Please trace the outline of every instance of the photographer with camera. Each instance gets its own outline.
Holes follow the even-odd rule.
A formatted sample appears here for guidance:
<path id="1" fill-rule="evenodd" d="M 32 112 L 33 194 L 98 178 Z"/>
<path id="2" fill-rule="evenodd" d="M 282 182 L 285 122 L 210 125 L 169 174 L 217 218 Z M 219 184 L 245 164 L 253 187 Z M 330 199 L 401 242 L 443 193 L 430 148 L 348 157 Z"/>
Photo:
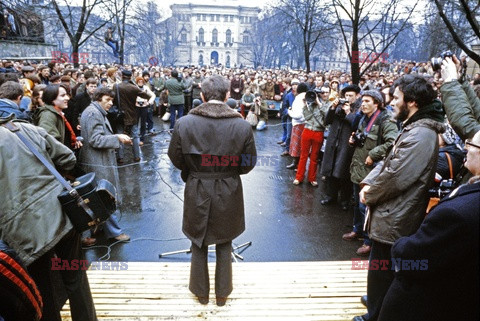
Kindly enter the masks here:
<path id="1" fill-rule="evenodd" d="M 144 92 L 151 96 L 147 99 L 137 96 L 136 103 L 137 118 L 140 122 L 140 142 L 144 142 L 145 137 L 147 130 L 147 124 L 149 108 L 154 104 L 155 100 L 155 95 L 150 89 L 148 85 L 146 85 L 145 78 L 138 76 L 136 79 L 136 85 Z"/>
<path id="2" fill-rule="evenodd" d="M 321 168 L 321 175 L 326 177 L 325 182 L 326 197 L 320 201 L 322 205 L 326 205 L 334 203 L 339 200 L 343 210 L 348 210 L 352 192 L 352 184 L 350 180 L 350 172 L 349 168 L 354 150 L 348 143 L 351 134 L 354 130 L 353 125 L 357 110 L 361 107 L 360 88 L 356 85 L 350 85 L 342 89 L 341 93 L 344 99 L 337 99 L 333 101 L 329 108 L 325 118 L 325 123 L 330 126 Z M 322 88 L 321 93 L 325 100 L 328 98 L 328 89 Z M 340 198 L 337 197 L 340 191 Z"/>
<path id="3" fill-rule="evenodd" d="M 253 111 L 253 113 L 257 116 L 258 122 L 256 126 L 256 130 L 259 131 L 266 129 L 266 123 L 268 120 L 268 111 L 267 102 L 263 101 L 261 96 L 257 94 L 254 100 Z"/>
<path id="4" fill-rule="evenodd" d="M 360 183 L 370 172 L 375 166 L 375 164 L 383 159 L 392 145 L 398 133 L 396 123 L 392 118 L 391 113 L 384 109 L 384 102 L 383 97 L 379 91 L 375 90 L 368 90 L 363 92 L 361 110 L 364 113 L 358 125 L 358 129 L 352 133 L 348 143 L 355 148 L 350 167 L 351 179 L 353 184 L 354 202 L 354 209 L 353 230 L 343 235 L 342 238 L 347 241 L 356 240 L 360 238 L 364 238 L 363 245 L 355 252 L 359 255 L 368 256 L 371 249 L 371 242 L 367 234 L 364 230 L 365 215 L 366 209 L 365 205 L 361 203 L 359 197 L 360 187 Z"/>
<path id="5" fill-rule="evenodd" d="M 415 233 L 424 219 L 429 198 L 428 191 L 434 180 L 439 149 L 438 134 L 445 131 L 444 114 L 441 103 L 437 98 L 437 93 L 427 79 L 414 75 L 404 75 L 394 83 L 395 89 L 392 102 L 395 119 L 402 121 L 402 130 L 396 139 L 393 147 L 384 161 L 377 165 L 360 183 L 363 187 L 360 193 L 360 201 L 369 207 L 369 213 L 366 219 L 366 229 L 372 242 L 370 260 L 387 260 L 387 269 L 369 270 L 367 288 L 367 314 L 353 320 L 377 320 L 384 297 L 393 280 L 394 270 L 391 264 L 391 251 L 393 243 L 402 236 L 407 236 Z M 392 122 L 388 124 L 396 129 L 396 123 Z"/>
<path id="6" fill-rule="evenodd" d="M 462 140 L 473 137 L 474 134 L 480 130 L 480 100 L 477 96 L 473 88 L 465 78 L 466 66 L 460 61 L 450 52 L 444 52 L 441 58 L 432 58 L 432 66 L 435 71 L 440 71 L 444 82 L 440 88 L 445 111 L 449 122 Z"/>
<path id="7" fill-rule="evenodd" d="M 313 187 L 318 187 L 318 182 L 316 181 L 317 171 L 317 165 L 319 152 L 323 142 L 325 127 L 325 116 L 328 109 L 328 105 L 322 104 L 314 91 L 307 91 L 304 95 L 304 99 L 300 93 L 296 100 L 300 97 L 303 98 L 303 116 L 305 120 L 305 127 L 302 133 L 301 140 L 301 151 L 297 174 L 293 184 L 298 185 L 303 181 L 306 169 L 307 158 L 310 158 L 310 162 L 308 172 L 308 180 Z"/>

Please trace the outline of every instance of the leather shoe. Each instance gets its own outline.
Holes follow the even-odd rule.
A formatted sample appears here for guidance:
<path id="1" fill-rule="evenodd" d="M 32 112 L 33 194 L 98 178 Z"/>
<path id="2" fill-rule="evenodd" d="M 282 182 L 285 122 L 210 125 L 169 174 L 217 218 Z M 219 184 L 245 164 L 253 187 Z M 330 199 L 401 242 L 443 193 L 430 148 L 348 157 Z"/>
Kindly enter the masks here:
<path id="1" fill-rule="evenodd" d="M 141 158 L 139 157 L 135 157 L 134 160 L 134 162 L 140 162 Z"/>
<path id="2" fill-rule="evenodd" d="M 286 147 L 286 143 L 281 143 L 280 146 L 285 147 Z"/>
<path id="3" fill-rule="evenodd" d="M 324 199 L 320 201 L 321 205 L 328 205 L 334 203 L 334 200 L 331 198 L 328 198 Z"/>
<path id="4" fill-rule="evenodd" d="M 356 316 L 351 320 L 354 321 L 365 321 L 365 319 L 361 316 Z"/>
<path id="5" fill-rule="evenodd" d="M 209 299 L 210 298 L 206 297 L 197 296 L 197 298 L 200 304 L 205 305 L 207 305 L 209 303 Z"/>
<path id="6" fill-rule="evenodd" d="M 356 240 L 361 236 L 359 234 L 353 231 L 348 233 L 347 233 L 342 236 L 342 239 L 347 241 L 351 241 Z"/>
<path id="7" fill-rule="evenodd" d="M 289 152 L 287 151 L 282 152 L 280 155 L 283 156 L 288 156 L 289 154 Z"/>
<path id="8" fill-rule="evenodd" d="M 218 297 L 217 295 L 216 300 L 216 305 L 219 306 L 224 306 L 226 303 L 227 297 Z"/>
<path id="9" fill-rule="evenodd" d="M 82 241 L 82 246 L 87 247 L 89 247 L 95 245 L 97 241 L 96 240 L 95 238 L 87 237 L 86 238 L 82 238 L 81 243 Z"/>
<path id="10" fill-rule="evenodd" d="M 368 256 L 371 250 L 371 246 L 370 246 L 363 244 L 356 252 L 357 255 L 364 256 Z"/>
<path id="11" fill-rule="evenodd" d="M 281 141 L 277 141 L 277 144 L 281 145 L 282 144 L 285 142 Z"/>
<path id="12" fill-rule="evenodd" d="M 367 307 L 367 302 L 368 298 L 367 295 L 363 295 L 360 299 L 361 303 L 366 307 Z"/>
<path id="13" fill-rule="evenodd" d="M 288 165 L 285 167 L 288 169 L 296 169 L 296 164 L 294 163 L 292 163 Z"/>

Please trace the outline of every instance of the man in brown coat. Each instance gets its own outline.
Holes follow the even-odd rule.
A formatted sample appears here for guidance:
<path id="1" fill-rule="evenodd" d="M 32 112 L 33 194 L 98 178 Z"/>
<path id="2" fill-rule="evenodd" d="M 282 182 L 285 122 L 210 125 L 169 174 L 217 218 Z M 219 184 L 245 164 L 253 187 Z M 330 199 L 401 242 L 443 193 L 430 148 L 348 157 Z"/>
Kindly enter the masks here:
<path id="1" fill-rule="evenodd" d="M 140 161 L 140 144 L 140 138 L 138 124 L 138 119 L 136 107 L 135 108 L 137 96 L 146 99 L 150 99 L 151 94 L 143 91 L 131 81 L 132 72 L 128 70 L 122 70 L 122 83 L 113 86 L 113 90 L 115 94 L 114 105 L 117 106 L 120 111 L 124 112 L 124 134 L 132 136 L 134 161 L 136 162 Z M 118 156 L 119 160 L 123 160 L 123 145 L 121 145 Z"/>
<path id="2" fill-rule="evenodd" d="M 241 115 L 226 105 L 230 85 L 228 81 L 221 76 L 215 75 L 204 80 L 201 85 L 203 104 L 191 110 L 188 115 L 177 121 L 174 128 L 168 154 L 174 165 L 182 171 L 182 179 L 186 182 L 183 224 L 183 232 L 192 242 L 192 258 L 189 290 L 198 297 L 200 303 L 207 304 L 209 295 L 209 282 L 207 262 L 208 245 L 216 244 L 216 265 L 215 282 L 216 304 L 220 306 L 224 305 L 227 297 L 232 292 L 232 266 L 231 262 L 232 240 L 241 234 L 245 229 L 245 223 L 242 182 L 240 176 L 252 170 L 256 162 L 256 149 L 252 131 L 249 124 L 242 119 Z"/>

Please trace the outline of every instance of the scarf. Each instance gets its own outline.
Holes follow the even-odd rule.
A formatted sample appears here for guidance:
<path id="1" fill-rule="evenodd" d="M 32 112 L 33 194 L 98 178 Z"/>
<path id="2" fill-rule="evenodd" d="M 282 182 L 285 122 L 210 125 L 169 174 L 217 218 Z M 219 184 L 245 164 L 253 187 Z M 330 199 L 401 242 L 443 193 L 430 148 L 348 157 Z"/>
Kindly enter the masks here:
<path id="1" fill-rule="evenodd" d="M 437 99 L 432 102 L 432 103 L 421 108 L 414 114 L 404 123 L 402 127 L 405 128 L 410 124 L 416 121 L 427 118 L 427 119 L 431 119 L 435 121 L 443 123 L 445 119 L 445 114 L 442 103 Z"/>
<path id="2" fill-rule="evenodd" d="M 71 147 L 74 148 L 77 140 L 75 133 L 72 127 L 68 121 L 63 114 L 64 113 L 60 113 L 64 121 L 66 128 L 70 134 L 70 137 Z"/>

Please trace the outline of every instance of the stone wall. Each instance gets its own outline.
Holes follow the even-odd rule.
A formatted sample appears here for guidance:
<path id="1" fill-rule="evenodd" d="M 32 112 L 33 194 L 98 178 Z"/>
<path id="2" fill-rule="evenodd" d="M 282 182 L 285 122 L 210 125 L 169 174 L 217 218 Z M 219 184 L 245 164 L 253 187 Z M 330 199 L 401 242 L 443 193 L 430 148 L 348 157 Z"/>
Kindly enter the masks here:
<path id="1" fill-rule="evenodd" d="M 7 40 L 0 40 L 0 58 L 12 58 L 16 57 L 21 58 L 26 58 L 33 57 L 37 58 L 41 57 L 50 58 L 52 57 L 52 51 L 56 50 L 56 46 L 51 44 L 39 43 L 32 43 L 19 41 Z"/>

